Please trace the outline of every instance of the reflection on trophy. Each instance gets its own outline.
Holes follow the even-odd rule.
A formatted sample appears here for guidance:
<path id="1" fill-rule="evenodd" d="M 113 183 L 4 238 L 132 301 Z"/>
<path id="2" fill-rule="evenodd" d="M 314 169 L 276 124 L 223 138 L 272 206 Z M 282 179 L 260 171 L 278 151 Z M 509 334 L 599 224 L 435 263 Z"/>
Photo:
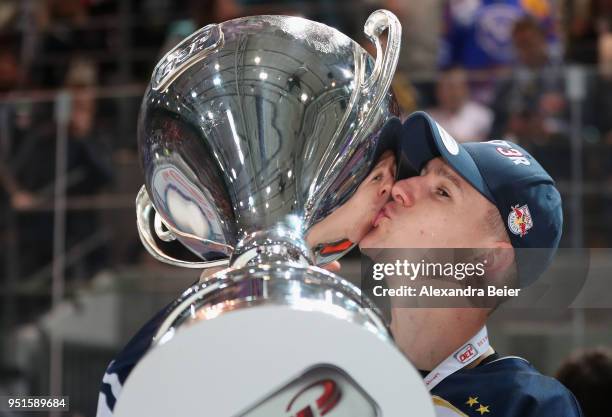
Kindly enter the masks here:
<path id="1" fill-rule="evenodd" d="M 145 247 L 155 258 L 173 265 L 193 268 L 228 267 L 185 291 L 175 302 L 155 337 L 151 349 L 129 377 L 115 411 L 118 416 L 206 415 L 211 416 L 391 416 L 404 415 L 433 416 L 431 401 L 419 374 L 394 346 L 384 322 L 374 306 L 349 282 L 319 267 L 343 256 L 357 241 L 336 224 L 361 203 L 355 191 L 376 194 L 380 188 L 370 191 L 368 174 L 377 166 L 384 127 L 395 122 L 396 104 L 389 90 L 399 53 L 401 28 L 394 15 L 381 9 L 370 16 L 363 29 L 378 51 L 375 59 L 351 39 L 331 27 L 297 17 L 261 16 L 242 18 L 202 28 L 173 49 L 157 64 L 142 104 L 137 130 L 145 183 L 137 198 L 138 229 Z M 157 242 L 178 241 L 201 259 L 198 263 L 170 257 Z M 386 30 L 387 38 L 383 46 L 380 37 Z"/>

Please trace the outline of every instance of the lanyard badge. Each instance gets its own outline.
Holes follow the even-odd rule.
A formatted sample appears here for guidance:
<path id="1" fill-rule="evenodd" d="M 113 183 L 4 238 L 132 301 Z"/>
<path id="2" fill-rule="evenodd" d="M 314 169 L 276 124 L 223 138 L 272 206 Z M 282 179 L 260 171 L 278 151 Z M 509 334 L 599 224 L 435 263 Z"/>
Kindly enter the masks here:
<path id="1" fill-rule="evenodd" d="M 490 347 L 486 325 L 480 331 L 467 342 L 450 355 L 429 373 L 424 379 L 426 386 L 430 391 L 443 380 L 455 372 L 469 365 L 485 353 Z"/>

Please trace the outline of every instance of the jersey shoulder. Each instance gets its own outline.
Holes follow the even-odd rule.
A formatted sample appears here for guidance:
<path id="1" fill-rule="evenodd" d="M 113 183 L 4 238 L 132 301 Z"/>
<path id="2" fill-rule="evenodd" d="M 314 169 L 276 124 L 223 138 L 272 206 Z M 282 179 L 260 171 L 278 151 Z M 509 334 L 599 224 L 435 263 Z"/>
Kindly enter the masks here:
<path id="1" fill-rule="evenodd" d="M 168 305 L 161 310 L 142 327 L 132 338 L 115 358 L 108 366 L 105 372 L 100 388 L 98 403 L 97 417 L 107 417 L 112 416 L 112 412 L 119 397 L 124 383 L 133 369 L 146 353 L 152 344 L 153 338 L 158 329 L 167 315 L 169 307 Z"/>
<path id="2" fill-rule="evenodd" d="M 155 334 L 161 325 L 167 315 L 168 305 L 161 310 L 144 325 L 130 340 L 111 363 L 107 369 L 107 373 L 114 373 L 118 374 L 121 381 L 123 383 L 132 369 L 140 360 L 148 350 L 152 343 Z"/>
<path id="3" fill-rule="evenodd" d="M 471 416 L 481 416 L 486 414 L 490 416 L 511 417 L 519 416 L 530 417 L 581 417 L 582 413 L 574 396 L 556 379 L 541 374 L 527 360 L 517 357 L 504 357 L 474 368 L 462 370 L 448 377 L 432 390 L 432 394 L 436 395 L 451 404 L 464 414 Z"/>

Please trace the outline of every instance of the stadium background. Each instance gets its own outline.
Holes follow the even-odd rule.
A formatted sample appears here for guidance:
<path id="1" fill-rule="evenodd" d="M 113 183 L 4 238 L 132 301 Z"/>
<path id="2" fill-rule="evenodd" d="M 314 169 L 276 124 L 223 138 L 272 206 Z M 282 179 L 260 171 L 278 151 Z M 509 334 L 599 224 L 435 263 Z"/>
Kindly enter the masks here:
<path id="1" fill-rule="evenodd" d="M 370 49 L 361 29 L 370 11 L 383 7 L 395 11 L 403 25 L 403 46 L 393 89 L 406 115 L 415 109 L 429 110 L 458 141 L 508 137 L 528 148 L 554 177 L 564 198 L 565 226 L 562 247 L 609 248 L 612 242 L 612 2 L 604 0 L 363 0 L 359 1 L 179 0 L 4 0 L 0 3 L 0 306 L 0 395 L 70 395 L 72 416 L 94 416 L 98 388 L 106 364 L 143 322 L 195 280 L 197 273 L 161 265 L 144 252 L 136 232 L 134 200 L 142 179 L 138 162 L 135 129 L 140 101 L 154 65 L 168 49 L 200 26 L 241 16 L 259 14 L 289 14 L 302 16 L 332 25 Z M 612 303 L 583 308 L 535 309 L 496 312 L 490 323 L 493 345 L 502 352 L 526 357 L 543 372 L 552 376 L 565 357 L 577 349 L 612 345 Z M 358 277 L 359 261 L 354 252 L 343 261 L 342 276 Z M 612 271 L 605 249 L 598 258 L 601 269 Z"/>

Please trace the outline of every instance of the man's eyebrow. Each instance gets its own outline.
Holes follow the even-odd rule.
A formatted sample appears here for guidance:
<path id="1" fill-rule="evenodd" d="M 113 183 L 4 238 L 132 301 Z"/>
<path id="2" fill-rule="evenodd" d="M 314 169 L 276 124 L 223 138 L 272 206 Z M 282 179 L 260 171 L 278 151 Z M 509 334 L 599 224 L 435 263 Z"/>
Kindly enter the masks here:
<path id="1" fill-rule="evenodd" d="M 455 175 L 443 166 L 439 166 L 436 170 L 436 174 L 441 176 L 447 179 L 453 183 L 458 189 L 462 191 L 462 188 L 459 180 L 456 175 Z"/>

